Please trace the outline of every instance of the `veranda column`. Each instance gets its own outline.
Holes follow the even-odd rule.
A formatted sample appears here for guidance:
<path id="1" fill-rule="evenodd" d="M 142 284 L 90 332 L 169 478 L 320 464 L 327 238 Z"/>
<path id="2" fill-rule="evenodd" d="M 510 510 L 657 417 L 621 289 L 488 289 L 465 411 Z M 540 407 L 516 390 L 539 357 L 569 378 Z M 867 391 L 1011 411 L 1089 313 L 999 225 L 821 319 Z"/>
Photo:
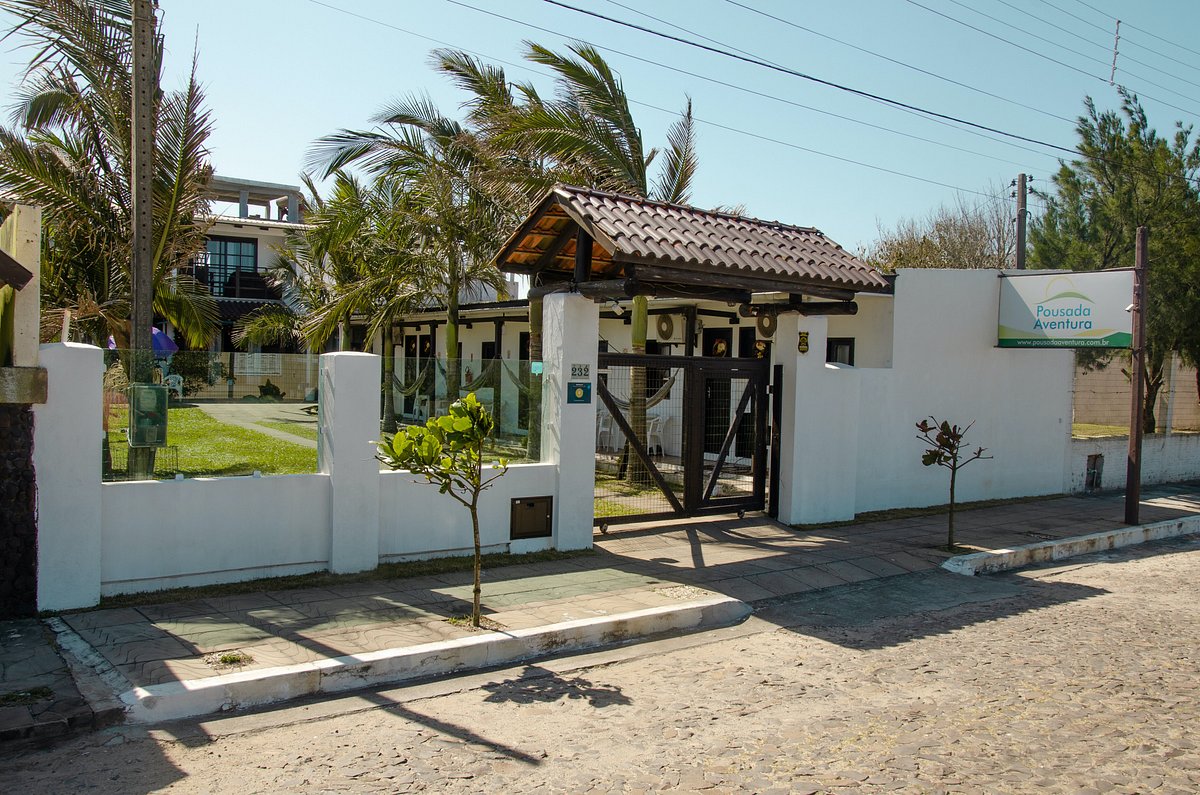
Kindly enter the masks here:
<path id="1" fill-rule="evenodd" d="M 101 453 L 103 437 L 103 352 L 97 347 L 70 342 L 41 345 L 38 360 L 47 373 L 47 401 L 34 407 L 34 444 L 33 457 L 37 486 L 38 526 L 38 610 L 59 610 L 95 606 L 100 600 L 102 541 Z"/>
<path id="2" fill-rule="evenodd" d="M 806 317 L 796 314 L 779 315 L 778 329 L 774 338 L 775 363 L 784 366 L 784 394 L 781 435 L 779 521 L 790 524 L 814 523 L 852 519 L 855 513 L 857 472 L 859 408 L 859 377 L 853 368 L 825 364 L 829 321 L 826 317 Z M 801 334 L 808 335 L 802 345 Z"/>
<path id="3" fill-rule="evenodd" d="M 541 461 L 558 465 L 558 485 L 554 500 L 554 547 L 560 550 L 591 548 L 593 529 L 596 411 L 595 389 L 599 332 L 599 307 L 592 300 L 573 294 L 550 294 L 543 299 L 543 370 Z M 568 402 L 568 391 L 586 390 L 588 402 Z"/>
<path id="4" fill-rule="evenodd" d="M 332 573 L 348 573 L 375 569 L 379 562 L 380 509 L 380 465 L 375 456 L 375 444 L 380 438 L 381 359 L 378 355 L 352 352 L 324 353 L 320 358 L 318 468 L 321 473 L 329 475 L 331 491 L 331 540 L 329 568 Z"/>

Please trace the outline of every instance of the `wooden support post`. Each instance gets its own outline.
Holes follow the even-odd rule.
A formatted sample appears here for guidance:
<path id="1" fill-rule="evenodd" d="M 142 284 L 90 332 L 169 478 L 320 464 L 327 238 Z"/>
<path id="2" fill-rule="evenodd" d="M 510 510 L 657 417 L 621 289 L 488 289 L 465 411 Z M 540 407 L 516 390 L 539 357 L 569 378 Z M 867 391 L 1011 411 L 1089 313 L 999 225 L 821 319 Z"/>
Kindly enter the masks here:
<path id="1" fill-rule="evenodd" d="M 1132 388 L 1129 441 L 1126 480 L 1125 523 L 1133 526 L 1139 523 L 1141 472 L 1141 456 L 1144 418 L 1143 399 L 1145 372 L 1145 329 L 1144 306 L 1146 291 L 1146 270 L 1148 227 L 1137 228 L 1134 275 L 1134 291 L 1132 307 Z"/>

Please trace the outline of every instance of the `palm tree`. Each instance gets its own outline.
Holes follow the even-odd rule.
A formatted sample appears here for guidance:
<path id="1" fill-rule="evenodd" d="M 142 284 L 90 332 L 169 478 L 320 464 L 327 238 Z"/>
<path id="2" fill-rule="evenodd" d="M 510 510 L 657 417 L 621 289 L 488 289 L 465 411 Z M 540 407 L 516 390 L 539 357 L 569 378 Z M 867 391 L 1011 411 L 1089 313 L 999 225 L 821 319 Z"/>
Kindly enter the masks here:
<path id="1" fill-rule="evenodd" d="M 302 174 L 300 178 L 309 191 L 303 202 L 308 209 L 305 228 L 289 232 L 282 244 L 275 248 L 278 259 L 266 276 L 283 295 L 283 303 L 266 305 L 243 317 L 235 326 L 233 337 L 235 344 L 277 344 L 288 342 L 315 350 L 321 349 L 332 335 L 333 329 L 323 336 L 310 337 L 305 335 L 304 322 L 319 307 L 331 302 L 333 294 L 358 278 L 355 239 L 364 220 L 356 214 L 349 218 L 344 209 L 356 205 L 363 187 L 344 172 L 337 172 L 328 201 L 322 198 L 310 175 Z M 349 315 L 338 321 L 339 349 L 349 349 Z"/>
<path id="2" fill-rule="evenodd" d="M 369 186 L 343 173 L 332 198 L 325 203 L 318 229 L 346 242 L 341 250 L 344 265 L 352 271 L 352 277 L 332 286 L 325 298 L 304 321 L 301 332 L 308 341 L 327 339 L 349 316 L 364 317 L 368 324 L 368 339 L 381 335 L 383 344 L 383 432 L 396 432 L 393 380 L 394 370 L 394 326 L 399 317 L 418 308 L 426 294 L 431 267 L 429 258 L 420 244 L 420 230 L 415 221 L 408 186 L 402 181 L 386 177 L 379 177 Z"/>
<path id="3" fill-rule="evenodd" d="M 658 149 L 645 150 L 641 133 L 634 120 L 622 82 L 596 49 L 582 42 L 570 45 L 566 54 L 528 42 L 526 59 L 550 68 L 558 77 L 556 97 L 544 100 L 531 85 L 519 83 L 510 89 L 501 69 L 487 65 L 462 52 L 443 50 L 435 52 L 437 67 L 451 76 L 458 86 L 474 94 L 468 106 L 471 119 L 490 151 L 507 153 L 506 158 L 494 158 L 510 167 L 496 173 L 501 177 L 519 171 L 515 164 L 526 163 L 529 172 L 512 183 L 525 190 L 530 201 L 558 180 L 678 204 L 688 203 L 697 164 L 694 127 L 690 99 L 679 119 L 669 127 L 663 165 L 657 180 L 651 185 L 647 170 L 660 153 Z M 631 369 L 630 425 L 639 439 L 646 439 L 645 368 Z M 634 353 L 645 353 L 648 306 L 645 295 L 633 298 L 632 324 Z M 631 482 L 648 482 L 648 471 L 635 459 L 627 472 Z M 531 329 L 540 325 L 533 322 L 533 313 L 540 313 L 540 302 L 531 302 Z M 531 340 L 540 350 L 540 340 Z"/>
<path id="4" fill-rule="evenodd" d="M 459 384 L 457 356 L 461 303 L 489 288 L 503 298 L 505 285 L 502 274 L 492 265 L 491 258 L 518 217 L 515 207 L 490 192 L 484 175 L 493 166 L 482 157 L 474 134 L 457 122 L 443 116 L 426 96 L 413 96 L 387 105 L 371 121 L 382 129 L 367 131 L 344 130 L 319 140 L 314 149 L 312 162 L 323 165 L 327 174 L 354 164 L 363 165 L 371 174 L 402 182 L 407 186 L 407 204 L 419 234 L 424 252 L 438 266 L 429 271 L 428 294 L 447 308 L 446 344 L 448 392 L 457 397 Z"/>
<path id="5" fill-rule="evenodd" d="M 64 311 L 70 310 L 85 339 L 99 343 L 111 334 L 122 349 L 129 346 L 131 245 L 130 153 L 131 74 L 131 13 L 128 0 L 89 3 L 76 0 L 0 0 L 0 8 L 14 15 L 18 23 L 8 34 L 23 37 L 33 52 L 11 114 L 17 129 L 0 128 L 0 191 L 42 208 L 45 227 L 42 282 L 44 324 L 56 329 Z M 216 327 L 216 307 L 205 289 L 178 269 L 204 248 L 208 203 L 204 193 L 211 174 L 206 143 L 211 125 L 193 65 L 191 76 L 182 91 L 155 93 L 154 106 L 156 156 L 153 183 L 153 310 L 171 322 L 193 345 L 206 342 Z M 155 60 L 161 70 L 163 41 L 156 37 Z"/>

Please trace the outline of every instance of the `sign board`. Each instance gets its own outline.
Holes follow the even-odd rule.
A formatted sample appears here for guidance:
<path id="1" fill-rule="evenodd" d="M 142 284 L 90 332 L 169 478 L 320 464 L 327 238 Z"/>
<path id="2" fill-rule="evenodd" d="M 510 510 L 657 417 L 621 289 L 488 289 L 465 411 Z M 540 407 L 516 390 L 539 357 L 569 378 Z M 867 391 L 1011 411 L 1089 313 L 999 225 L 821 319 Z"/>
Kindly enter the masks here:
<path id="1" fill-rule="evenodd" d="M 570 377 L 573 379 L 590 379 L 590 364 L 586 363 L 572 363 L 570 366 Z"/>
<path id="2" fill-rule="evenodd" d="M 586 382 L 568 382 L 567 399 L 567 404 L 586 404 L 591 403 L 591 381 Z"/>
<path id="3" fill-rule="evenodd" d="M 1017 274 L 1004 274 L 1001 278 L 998 323 L 998 347 L 1130 348 L 1132 344 L 1132 318 L 1129 310 L 1133 295 L 1133 270 L 1126 269 L 1092 272 L 1056 272 Z"/>

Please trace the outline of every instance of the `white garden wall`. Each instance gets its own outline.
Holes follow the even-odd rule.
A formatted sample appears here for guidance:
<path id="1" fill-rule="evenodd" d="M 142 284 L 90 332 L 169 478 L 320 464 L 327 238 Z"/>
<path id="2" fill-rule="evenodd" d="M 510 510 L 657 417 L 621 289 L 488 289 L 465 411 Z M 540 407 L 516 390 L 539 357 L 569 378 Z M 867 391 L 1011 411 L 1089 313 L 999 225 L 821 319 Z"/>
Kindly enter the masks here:
<path id="1" fill-rule="evenodd" d="M 472 554 L 473 542 L 470 515 L 467 509 L 447 495 L 439 495 L 437 487 L 407 472 L 382 472 L 381 477 L 380 502 L 380 560 L 391 561 L 431 556 Z M 551 464 L 510 465 L 507 473 L 482 495 L 480 500 L 481 544 L 485 552 L 510 551 L 520 553 L 550 548 L 554 539 L 509 540 L 509 526 L 512 500 L 521 497 L 554 496 L 557 469 Z"/>
<path id="2" fill-rule="evenodd" d="M 1200 478 L 1200 434 L 1189 433 L 1185 434 L 1155 434 L 1143 437 L 1141 476 L 1142 485 L 1167 483 Z M 1071 456 L 1065 491 L 1076 493 L 1085 490 L 1089 456 L 1098 454 L 1103 456 L 1103 467 L 1099 488 L 1106 490 L 1124 490 L 1126 482 L 1129 437 L 1107 437 L 1092 439 L 1074 439 L 1071 443 Z"/>
<path id="3" fill-rule="evenodd" d="M 58 610 L 92 606 L 104 595 L 227 582 L 324 570 L 353 571 L 369 569 L 384 561 L 469 553 L 473 546 L 469 513 L 458 503 L 407 472 L 381 471 L 373 456 L 378 430 L 379 357 L 355 352 L 321 356 L 321 432 L 319 440 L 319 474 L 289 476 L 187 479 L 100 484 L 102 351 L 89 345 L 42 345 L 42 359 L 49 372 L 51 398 L 35 417 L 35 463 L 39 477 L 39 608 Z M 569 471 L 572 484 L 582 478 L 583 462 L 571 460 L 559 466 L 556 447 L 548 464 L 514 465 L 481 499 L 481 537 L 488 551 L 526 552 L 554 547 L 579 548 L 591 535 L 590 493 L 560 501 L 559 471 Z M 511 505 L 513 498 L 551 496 L 555 507 L 551 538 L 510 540 Z M 572 421 L 584 435 L 593 434 L 594 408 L 573 406 Z M 583 343 L 567 335 L 559 349 L 577 354 Z M 544 405 L 553 408 L 557 390 L 544 396 Z"/>
<path id="4" fill-rule="evenodd" d="M 922 466 L 915 423 L 930 415 L 962 425 L 975 421 L 967 441 L 986 447 L 995 460 L 979 461 L 960 472 L 957 498 L 964 501 L 1062 492 L 1067 465 L 1071 416 L 1072 353 L 1064 350 L 1005 350 L 996 347 L 999 280 L 996 271 L 903 270 L 897 275 L 889 336 L 892 341 L 891 367 L 845 367 L 825 364 L 823 353 L 830 328 L 845 334 L 854 326 L 842 318 L 781 318 L 776 350 L 792 351 L 796 333 L 809 332 L 809 353 L 784 358 L 785 389 L 781 520 L 796 523 L 850 519 L 854 514 L 878 509 L 939 504 L 948 501 L 948 471 Z M 887 313 L 874 311 L 868 325 L 875 336 L 889 331 L 880 325 Z M 882 361 L 878 352 L 865 360 Z"/>
<path id="5" fill-rule="evenodd" d="M 102 484 L 102 512 L 101 593 L 106 595 L 303 573 L 328 569 L 330 542 L 330 477 L 315 474 L 266 477 L 209 478 Z"/>

